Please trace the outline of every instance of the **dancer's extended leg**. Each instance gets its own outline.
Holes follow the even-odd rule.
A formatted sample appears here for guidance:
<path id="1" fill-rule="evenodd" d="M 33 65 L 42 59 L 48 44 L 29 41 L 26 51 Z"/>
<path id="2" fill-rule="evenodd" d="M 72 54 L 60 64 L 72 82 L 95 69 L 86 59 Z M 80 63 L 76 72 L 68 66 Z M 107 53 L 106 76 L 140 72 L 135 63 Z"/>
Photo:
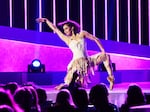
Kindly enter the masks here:
<path id="1" fill-rule="evenodd" d="M 72 79 L 73 75 L 71 71 L 68 71 L 64 79 L 64 83 L 62 83 L 55 87 L 55 89 L 59 90 L 63 87 L 65 86 L 69 86 L 70 83 Z"/>
<path id="2" fill-rule="evenodd" d="M 113 73 L 112 66 L 111 62 L 110 57 L 109 55 L 105 54 L 105 57 L 102 53 L 101 55 L 99 55 L 97 59 L 97 63 L 99 63 L 103 61 L 105 67 L 107 71 L 109 76 L 107 77 L 107 81 L 108 80 L 110 84 L 109 88 L 111 89 L 109 90 L 112 90 L 114 85 L 114 77 Z"/>

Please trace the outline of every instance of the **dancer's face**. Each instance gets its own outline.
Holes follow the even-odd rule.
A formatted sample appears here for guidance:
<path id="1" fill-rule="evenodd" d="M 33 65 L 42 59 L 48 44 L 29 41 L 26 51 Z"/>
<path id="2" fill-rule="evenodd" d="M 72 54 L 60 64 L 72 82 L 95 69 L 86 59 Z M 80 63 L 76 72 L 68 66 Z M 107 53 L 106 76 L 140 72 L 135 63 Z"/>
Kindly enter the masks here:
<path id="1" fill-rule="evenodd" d="M 68 36 L 71 36 L 72 34 L 72 28 L 70 27 L 66 24 L 63 26 L 64 33 Z"/>

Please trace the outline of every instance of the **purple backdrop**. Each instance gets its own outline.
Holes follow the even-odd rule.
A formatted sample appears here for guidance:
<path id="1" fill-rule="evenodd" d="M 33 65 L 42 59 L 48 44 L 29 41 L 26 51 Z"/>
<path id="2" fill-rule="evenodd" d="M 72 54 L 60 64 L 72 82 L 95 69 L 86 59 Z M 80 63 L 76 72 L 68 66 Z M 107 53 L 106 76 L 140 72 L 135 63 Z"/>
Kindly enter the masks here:
<path id="1" fill-rule="evenodd" d="M 5 27 L 0 26 L 0 31 L 0 62 L 1 64 L 0 68 L 0 72 L 26 72 L 27 70 L 27 65 L 31 63 L 32 60 L 36 58 L 40 59 L 42 63 L 46 65 L 46 71 L 66 71 L 66 67 L 69 62 L 71 59 L 72 55 L 70 51 L 66 46 L 58 37 L 56 34 L 45 32 L 39 33 L 41 32 L 32 31 L 21 29 Z M 111 56 L 112 62 L 116 63 L 116 69 L 119 70 L 149 70 L 150 68 L 150 48 L 147 46 L 141 46 L 132 44 L 113 42 L 115 41 L 108 41 L 102 40 L 102 42 L 107 51 Z M 90 55 L 98 52 L 98 48 L 93 42 L 89 41 L 86 42 L 88 42 L 88 46 L 89 52 Z"/>

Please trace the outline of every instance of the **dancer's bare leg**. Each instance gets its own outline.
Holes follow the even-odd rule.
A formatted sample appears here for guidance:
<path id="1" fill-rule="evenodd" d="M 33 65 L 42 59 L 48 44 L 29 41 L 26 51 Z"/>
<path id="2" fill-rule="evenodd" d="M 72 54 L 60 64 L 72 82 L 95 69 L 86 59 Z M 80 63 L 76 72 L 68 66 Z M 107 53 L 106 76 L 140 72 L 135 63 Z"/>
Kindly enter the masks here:
<path id="1" fill-rule="evenodd" d="M 72 79 L 73 75 L 71 71 L 68 71 L 68 72 L 65 77 L 64 79 L 64 83 L 62 83 L 59 85 L 55 87 L 55 89 L 60 90 L 63 86 L 68 85 L 69 85 Z"/>
<path id="2" fill-rule="evenodd" d="M 67 74 L 64 79 L 65 84 L 68 84 L 69 85 L 72 80 L 73 76 L 73 75 L 72 71 L 68 71 Z"/>
<path id="3" fill-rule="evenodd" d="M 114 85 L 114 77 L 112 68 L 112 64 L 110 58 L 110 56 L 108 55 L 106 55 L 106 59 L 107 60 L 103 61 L 105 67 L 107 71 L 109 76 L 107 78 L 108 82 L 109 80 L 110 86 L 110 90 L 112 90 Z"/>
<path id="4" fill-rule="evenodd" d="M 109 90 L 112 90 L 114 85 L 114 77 L 112 68 L 111 63 L 110 56 L 106 54 L 105 55 L 104 57 L 103 54 L 99 56 L 98 55 L 97 62 L 98 63 L 99 63 L 103 61 L 105 67 L 107 71 L 109 76 L 107 77 L 107 81 L 108 80 L 110 84 L 109 88 L 111 89 Z"/>

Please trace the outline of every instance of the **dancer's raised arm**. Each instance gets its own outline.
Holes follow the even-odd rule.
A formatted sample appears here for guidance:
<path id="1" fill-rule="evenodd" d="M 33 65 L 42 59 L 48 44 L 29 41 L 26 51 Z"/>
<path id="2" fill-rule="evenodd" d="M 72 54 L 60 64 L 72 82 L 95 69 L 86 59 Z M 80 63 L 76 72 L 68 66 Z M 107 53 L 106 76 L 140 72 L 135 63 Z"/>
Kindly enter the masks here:
<path id="1" fill-rule="evenodd" d="M 36 20 L 38 23 L 43 22 L 45 22 L 53 31 L 57 33 L 60 38 L 68 45 L 69 40 L 66 35 L 63 34 L 53 23 L 46 18 L 37 18 Z"/>
<path id="2" fill-rule="evenodd" d="M 105 53 L 104 47 L 103 46 L 99 39 L 86 31 L 82 31 L 81 34 L 82 32 L 83 37 L 85 37 L 91 40 L 95 41 L 102 53 Z"/>

